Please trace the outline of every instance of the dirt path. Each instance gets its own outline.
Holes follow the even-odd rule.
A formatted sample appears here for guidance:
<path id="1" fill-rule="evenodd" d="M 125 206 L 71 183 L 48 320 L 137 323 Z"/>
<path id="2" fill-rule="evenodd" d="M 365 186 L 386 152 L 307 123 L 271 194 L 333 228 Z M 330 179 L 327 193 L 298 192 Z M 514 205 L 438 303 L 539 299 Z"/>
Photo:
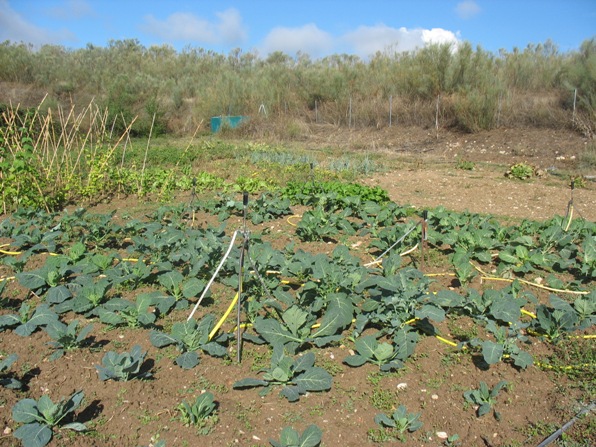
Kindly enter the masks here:
<path id="1" fill-rule="evenodd" d="M 538 220 L 545 220 L 557 215 L 566 215 L 568 203 L 571 197 L 571 190 L 567 181 L 553 176 L 524 181 L 510 179 L 505 177 L 502 171 L 498 172 L 494 167 L 477 166 L 473 172 L 452 168 L 426 168 L 402 170 L 376 175 L 367 183 L 379 186 L 387 190 L 392 200 L 401 204 L 410 204 L 417 207 L 428 207 L 443 206 L 448 209 L 505 216 Z M 586 187 L 575 190 L 573 194 L 574 200 L 575 217 L 583 217 L 588 220 L 596 221 L 596 185 L 588 181 Z"/>

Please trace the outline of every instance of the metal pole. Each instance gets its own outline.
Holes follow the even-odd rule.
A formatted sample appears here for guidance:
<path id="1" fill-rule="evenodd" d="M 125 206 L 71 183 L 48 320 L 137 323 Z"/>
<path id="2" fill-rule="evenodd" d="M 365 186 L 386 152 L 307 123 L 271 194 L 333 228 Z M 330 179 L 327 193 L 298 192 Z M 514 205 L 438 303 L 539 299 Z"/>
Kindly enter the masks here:
<path id="1" fill-rule="evenodd" d="M 392 125 L 392 95 L 390 95 L 389 102 L 389 127 L 393 126 Z"/>
<path id="2" fill-rule="evenodd" d="M 238 294 L 237 307 L 237 335 L 236 333 L 237 341 L 237 363 L 241 362 L 242 341 L 241 318 L 242 299 L 243 277 L 243 268 L 245 253 L 248 249 L 248 237 L 246 225 L 248 198 L 248 192 L 244 191 L 243 194 L 243 242 L 240 253 L 239 262 Z"/>
<path id="3" fill-rule="evenodd" d="M 352 126 L 352 97 L 350 97 L 349 100 L 349 128 L 353 127 Z"/>
<path id="4" fill-rule="evenodd" d="M 577 89 L 574 89 L 573 107 L 573 113 L 572 118 L 575 123 L 576 115 L 576 105 L 577 93 Z"/>

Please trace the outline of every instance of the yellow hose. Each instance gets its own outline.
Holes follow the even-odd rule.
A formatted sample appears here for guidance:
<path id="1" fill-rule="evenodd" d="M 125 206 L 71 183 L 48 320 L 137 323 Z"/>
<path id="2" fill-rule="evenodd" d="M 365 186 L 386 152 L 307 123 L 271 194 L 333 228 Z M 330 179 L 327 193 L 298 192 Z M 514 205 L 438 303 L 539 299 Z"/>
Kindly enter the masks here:
<path id="1" fill-rule="evenodd" d="M 219 320 L 210 333 L 208 338 L 210 341 L 220 328 L 232 311 L 237 302 L 239 296 L 237 291 L 230 305 L 226 311 L 221 319 Z"/>
<path id="2" fill-rule="evenodd" d="M 294 223 L 289 219 L 297 218 L 301 218 L 303 216 L 299 215 L 292 215 L 287 218 L 287 222 L 291 225 L 296 227 L 298 225 Z"/>

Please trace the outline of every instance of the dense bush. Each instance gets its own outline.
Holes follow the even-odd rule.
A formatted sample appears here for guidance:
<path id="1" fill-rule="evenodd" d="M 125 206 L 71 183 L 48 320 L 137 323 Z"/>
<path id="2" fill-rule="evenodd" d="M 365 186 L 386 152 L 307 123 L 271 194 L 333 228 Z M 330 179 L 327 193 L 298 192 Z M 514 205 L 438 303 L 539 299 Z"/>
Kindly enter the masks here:
<path id="1" fill-rule="evenodd" d="M 89 44 L 86 48 L 73 50 L 53 45 L 46 45 L 37 50 L 22 43 L 0 43 L 0 80 L 15 86 L 33 86 L 39 91 L 47 91 L 46 106 L 88 104 L 91 98 L 109 110 L 108 122 L 119 133 L 137 116 L 132 134 L 147 135 L 153 125 L 153 134 L 169 131 L 192 132 L 199 123 L 208 124 L 211 116 L 226 114 L 257 115 L 263 104 L 268 117 L 283 118 L 294 126 L 299 122 L 316 122 L 355 127 L 387 125 L 389 116 L 389 97 L 392 101 L 393 122 L 400 125 L 433 126 L 438 115 L 441 126 L 451 126 L 470 132 L 502 126 L 525 125 L 547 127 L 571 125 L 574 92 L 577 88 L 576 118 L 583 123 L 579 130 L 594 129 L 596 120 L 596 37 L 584 42 L 578 51 L 561 53 L 551 41 L 508 52 L 502 49 L 497 55 L 463 41 L 456 49 L 449 45 L 430 45 L 415 52 L 397 53 L 378 53 L 365 60 L 353 55 L 333 55 L 314 60 L 304 53 L 293 57 L 277 51 L 263 58 L 256 53 L 237 49 L 226 55 L 190 46 L 179 52 L 167 45 L 144 47 L 136 40 L 112 40 L 105 48 Z M 8 97 L 8 88 L 4 96 L 0 94 L 0 103 L 9 101 L 27 103 L 27 97 Z"/>

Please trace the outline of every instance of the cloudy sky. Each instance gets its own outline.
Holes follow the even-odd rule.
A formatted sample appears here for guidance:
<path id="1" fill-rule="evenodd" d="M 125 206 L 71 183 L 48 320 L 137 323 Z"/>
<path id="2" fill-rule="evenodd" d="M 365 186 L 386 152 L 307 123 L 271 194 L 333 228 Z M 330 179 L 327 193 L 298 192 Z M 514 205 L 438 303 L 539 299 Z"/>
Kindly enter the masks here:
<path id="1" fill-rule="evenodd" d="M 56 44 L 69 48 L 85 47 L 88 43 L 104 47 L 110 40 L 137 39 L 145 46 L 168 44 L 179 50 L 191 46 L 226 53 L 237 47 L 264 56 L 274 51 L 282 51 L 293 56 L 298 52 L 307 53 L 314 58 L 337 53 L 354 54 L 364 58 L 378 51 L 408 51 L 432 42 L 457 42 L 468 41 L 490 51 L 522 49 L 531 43 L 541 43 L 550 38 L 563 51 L 578 49 L 582 41 L 596 36 L 596 0 L 238 0 L 232 1 L 178 0 L 0 0 L 0 41 L 25 42 L 35 45 Z"/>

